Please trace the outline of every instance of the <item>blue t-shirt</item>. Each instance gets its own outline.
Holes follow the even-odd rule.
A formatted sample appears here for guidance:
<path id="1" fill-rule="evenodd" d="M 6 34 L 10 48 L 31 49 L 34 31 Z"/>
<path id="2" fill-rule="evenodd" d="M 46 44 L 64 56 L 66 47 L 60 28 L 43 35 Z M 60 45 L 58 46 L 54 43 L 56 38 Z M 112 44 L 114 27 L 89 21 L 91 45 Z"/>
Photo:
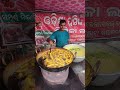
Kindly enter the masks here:
<path id="1" fill-rule="evenodd" d="M 52 40 L 56 39 L 56 47 L 60 47 L 61 48 L 67 44 L 68 44 L 69 34 L 66 30 L 62 31 L 58 30 L 54 32 L 50 37 L 51 41 Z"/>

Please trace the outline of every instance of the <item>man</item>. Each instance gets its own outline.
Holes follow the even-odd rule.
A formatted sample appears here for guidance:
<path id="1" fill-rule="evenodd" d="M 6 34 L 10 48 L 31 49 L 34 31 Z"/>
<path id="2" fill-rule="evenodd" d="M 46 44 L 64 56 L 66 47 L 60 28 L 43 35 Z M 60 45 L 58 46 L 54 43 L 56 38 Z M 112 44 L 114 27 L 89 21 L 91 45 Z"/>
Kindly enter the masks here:
<path id="1" fill-rule="evenodd" d="M 60 29 L 54 32 L 53 33 L 50 37 L 49 39 L 51 40 L 49 42 L 52 46 L 54 43 L 54 38 L 56 41 L 56 47 L 62 48 L 63 47 L 68 44 L 69 40 L 69 33 L 65 30 L 66 22 L 65 20 L 60 20 L 60 21 L 59 25 Z"/>

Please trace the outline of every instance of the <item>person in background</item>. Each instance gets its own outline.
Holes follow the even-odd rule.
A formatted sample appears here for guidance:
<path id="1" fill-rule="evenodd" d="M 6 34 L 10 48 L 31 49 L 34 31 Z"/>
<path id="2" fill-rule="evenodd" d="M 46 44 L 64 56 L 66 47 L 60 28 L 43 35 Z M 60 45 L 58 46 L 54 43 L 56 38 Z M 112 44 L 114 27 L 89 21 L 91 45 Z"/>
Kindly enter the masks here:
<path id="1" fill-rule="evenodd" d="M 53 40 L 56 40 L 56 47 L 62 48 L 63 47 L 69 43 L 69 33 L 65 30 L 66 22 L 65 20 L 60 20 L 59 27 L 60 27 L 59 30 L 58 30 L 54 32 L 53 33 L 49 38 L 49 42 L 52 47 L 55 41 Z"/>

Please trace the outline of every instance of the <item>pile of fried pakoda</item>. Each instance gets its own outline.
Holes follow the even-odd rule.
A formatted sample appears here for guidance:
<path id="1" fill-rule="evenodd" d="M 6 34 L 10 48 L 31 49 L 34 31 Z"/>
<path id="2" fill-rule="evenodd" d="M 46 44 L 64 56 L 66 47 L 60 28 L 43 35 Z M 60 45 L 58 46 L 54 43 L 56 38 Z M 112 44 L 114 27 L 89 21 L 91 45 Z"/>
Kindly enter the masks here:
<path id="1" fill-rule="evenodd" d="M 71 51 L 65 49 L 55 48 L 56 49 L 52 49 L 50 53 L 50 50 L 47 50 L 41 53 L 38 53 L 37 57 L 36 58 L 40 63 L 39 59 L 41 56 L 44 60 L 43 63 L 46 67 L 51 68 L 58 68 L 63 67 L 70 64 L 71 63 L 72 63 L 74 56 L 72 53 L 73 52 L 69 52 Z"/>

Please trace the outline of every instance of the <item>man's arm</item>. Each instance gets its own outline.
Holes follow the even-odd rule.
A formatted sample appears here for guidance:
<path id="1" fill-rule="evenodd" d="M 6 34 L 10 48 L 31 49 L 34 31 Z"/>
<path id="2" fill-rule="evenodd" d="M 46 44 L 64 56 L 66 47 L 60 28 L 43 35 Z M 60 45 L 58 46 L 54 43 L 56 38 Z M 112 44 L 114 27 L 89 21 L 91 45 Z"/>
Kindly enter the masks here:
<path id="1" fill-rule="evenodd" d="M 46 40 L 50 43 L 49 44 L 53 46 L 53 45 L 55 41 L 54 40 L 56 37 L 56 33 L 55 32 Z"/>
<path id="2" fill-rule="evenodd" d="M 50 42 L 48 43 L 53 45 L 54 44 L 54 40 L 52 40 L 49 38 L 48 37 L 47 42 Z"/>

